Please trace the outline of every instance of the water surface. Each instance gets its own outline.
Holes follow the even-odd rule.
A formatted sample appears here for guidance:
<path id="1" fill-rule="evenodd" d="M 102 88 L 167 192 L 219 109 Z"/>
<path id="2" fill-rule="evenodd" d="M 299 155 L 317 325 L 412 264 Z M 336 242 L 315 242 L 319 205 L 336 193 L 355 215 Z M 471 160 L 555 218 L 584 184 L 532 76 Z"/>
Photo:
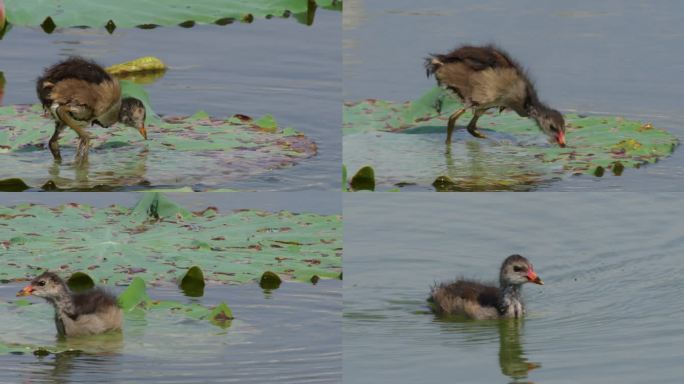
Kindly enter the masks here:
<path id="1" fill-rule="evenodd" d="M 503 193 L 439 194 L 426 199 L 414 194 L 345 194 L 345 266 L 343 334 L 345 383 L 447 382 L 480 383 L 532 382 L 545 383 L 677 383 L 684 374 L 682 367 L 684 334 L 684 303 L 676 298 L 682 284 L 684 243 L 681 229 L 684 225 L 684 199 L 676 194 L 586 193 L 522 194 Z M 433 283 L 463 277 L 495 282 L 502 259 L 516 252 L 528 257 L 546 284 L 542 286 L 527 284 L 523 290 L 529 315 L 522 321 L 446 321 L 430 314 L 425 300 Z"/>

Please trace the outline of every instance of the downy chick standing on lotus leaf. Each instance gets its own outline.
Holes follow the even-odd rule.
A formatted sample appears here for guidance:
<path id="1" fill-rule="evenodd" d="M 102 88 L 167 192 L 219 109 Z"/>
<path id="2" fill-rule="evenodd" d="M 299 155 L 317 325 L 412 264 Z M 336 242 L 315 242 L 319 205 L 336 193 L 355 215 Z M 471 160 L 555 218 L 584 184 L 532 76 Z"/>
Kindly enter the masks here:
<path id="1" fill-rule="evenodd" d="M 147 134 L 144 123 L 146 115 L 144 104 L 138 99 L 130 97 L 122 99 L 120 85 L 117 79 L 112 77 L 100 66 L 95 62 L 78 57 L 71 57 L 46 69 L 42 76 L 37 79 L 36 85 L 37 95 L 43 106 L 56 122 L 55 130 L 49 141 L 49 147 L 56 162 L 61 162 L 61 155 L 58 142 L 63 131 L 67 126 L 73 129 L 80 137 L 76 153 L 76 162 L 80 164 L 87 161 L 90 137 L 86 130 L 89 125 L 96 124 L 107 128 L 118 122 L 137 129 L 146 140 Z"/>
<path id="2" fill-rule="evenodd" d="M 468 133 L 481 139 L 487 137 L 476 128 L 477 120 L 489 108 L 511 109 L 522 117 L 530 117 L 535 121 L 540 130 L 561 147 L 565 147 L 565 123 L 561 113 L 541 102 L 532 83 L 521 66 L 504 51 L 491 45 L 483 46 L 464 45 L 446 54 L 433 54 L 425 60 L 427 75 L 434 75 L 439 85 L 454 92 L 465 105 L 450 116 L 448 122 L 446 143 L 450 144 L 456 121 L 466 110 L 472 110 L 473 116 L 467 127 Z"/>

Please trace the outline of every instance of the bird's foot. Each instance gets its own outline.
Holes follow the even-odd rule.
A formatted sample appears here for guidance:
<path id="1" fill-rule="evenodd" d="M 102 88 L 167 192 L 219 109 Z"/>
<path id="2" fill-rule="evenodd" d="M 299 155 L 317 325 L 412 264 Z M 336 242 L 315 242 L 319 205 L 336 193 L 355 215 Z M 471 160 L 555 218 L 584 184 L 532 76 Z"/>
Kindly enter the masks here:
<path id="1" fill-rule="evenodd" d="M 53 161 L 58 164 L 62 162 L 62 159 L 60 151 L 58 149 L 56 150 L 52 148 L 50 148 L 53 156 Z"/>
<path id="2" fill-rule="evenodd" d="M 477 128 L 468 128 L 468 131 L 472 136 L 483 139 L 487 138 L 487 136 L 479 131 Z"/>

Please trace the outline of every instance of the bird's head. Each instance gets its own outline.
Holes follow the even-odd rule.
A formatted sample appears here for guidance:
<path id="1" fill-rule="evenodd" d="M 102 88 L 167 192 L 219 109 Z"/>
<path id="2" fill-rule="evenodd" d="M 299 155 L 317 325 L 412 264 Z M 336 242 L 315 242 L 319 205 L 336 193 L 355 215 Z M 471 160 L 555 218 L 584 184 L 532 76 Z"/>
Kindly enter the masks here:
<path id="1" fill-rule="evenodd" d="M 44 298 L 50 300 L 55 300 L 65 293 L 68 289 L 63 281 L 56 274 L 49 272 L 44 272 L 44 273 L 35 278 L 25 287 L 17 293 L 17 296 L 27 296 L 32 295 Z"/>
<path id="2" fill-rule="evenodd" d="M 530 282 L 541 285 L 544 284 L 540 277 L 536 274 L 532 265 L 525 257 L 518 255 L 511 255 L 502 263 L 500 274 L 500 281 L 501 285 L 519 285 Z"/>
<path id="3" fill-rule="evenodd" d="M 147 139 L 147 135 L 145 127 L 146 111 L 144 104 L 138 99 L 130 97 L 122 99 L 119 117 L 120 122 L 126 125 L 137 129 L 144 138 Z"/>
<path id="4" fill-rule="evenodd" d="M 530 112 L 531 117 L 536 121 L 539 127 L 550 139 L 561 147 L 566 147 L 565 136 L 565 123 L 562 114 L 556 110 L 540 105 L 539 107 L 533 108 Z"/>

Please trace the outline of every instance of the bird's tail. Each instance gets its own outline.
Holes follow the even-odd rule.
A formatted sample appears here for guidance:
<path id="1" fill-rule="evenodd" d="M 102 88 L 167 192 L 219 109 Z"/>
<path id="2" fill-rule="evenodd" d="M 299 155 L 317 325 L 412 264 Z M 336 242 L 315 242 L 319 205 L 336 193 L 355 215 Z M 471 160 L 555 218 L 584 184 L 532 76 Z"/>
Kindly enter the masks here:
<path id="1" fill-rule="evenodd" d="M 429 77 L 434 74 L 443 64 L 443 62 L 439 60 L 440 59 L 436 56 L 432 55 L 431 56 L 426 58 L 425 60 L 425 64 L 424 65 L 426 69 L 426 73 L 427 77 Z"/>
<path id="2" fill-rule="evenodd" d="M 39 78 L 36 85 L 36 89 L 38 97 L 42 104 L 44 109 L 48 109 L 52 102 L 49 95 L 52 91 L 54 84 L 41 78 Z"/>

